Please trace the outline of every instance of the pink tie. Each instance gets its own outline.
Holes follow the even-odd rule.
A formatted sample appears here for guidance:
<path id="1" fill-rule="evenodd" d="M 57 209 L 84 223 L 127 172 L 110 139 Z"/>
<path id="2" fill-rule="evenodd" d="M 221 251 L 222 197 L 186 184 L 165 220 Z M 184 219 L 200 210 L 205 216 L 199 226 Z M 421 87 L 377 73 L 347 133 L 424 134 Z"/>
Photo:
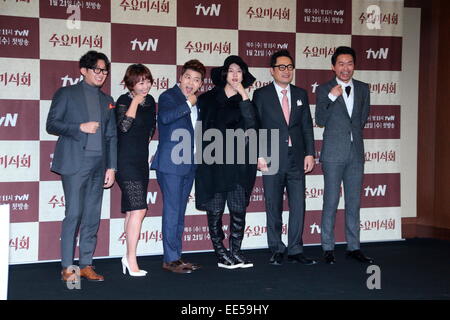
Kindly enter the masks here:
<path id="1" fill-rule="evenodd" d="M 289 111 L 289 101 L 287 95 L 287 90 L 285 89 L 280 91 L 283 95 L 282 100 L 282 109 L 287 125 L 289 125 L 290 112 Z M 291 146 L 292 145 L 290 136 L 289 138 L 289 146 Z"/>
<path id="2" fill-rule="evenodd" d="M 280 91 L 283 95 L 282 100 L 282 108 L 285 119 L 287 124 L 289 124 L 289 116 L 290 118 L 289 109 L 289 103 L 287 95 L 287 90 L 285 89 Z"/>

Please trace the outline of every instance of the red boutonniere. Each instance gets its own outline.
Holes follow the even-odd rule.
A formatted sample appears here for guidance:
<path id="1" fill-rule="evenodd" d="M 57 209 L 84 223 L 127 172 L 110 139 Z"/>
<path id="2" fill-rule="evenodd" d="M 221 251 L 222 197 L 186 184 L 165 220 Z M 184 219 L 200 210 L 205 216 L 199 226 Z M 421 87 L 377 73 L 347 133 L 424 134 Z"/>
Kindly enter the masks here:
<path id="1" fill-rule="evenodd" d="M 109 104 L 108 109 L 114 109 L 115 107 L 115 105 L 111 104 Z"/>

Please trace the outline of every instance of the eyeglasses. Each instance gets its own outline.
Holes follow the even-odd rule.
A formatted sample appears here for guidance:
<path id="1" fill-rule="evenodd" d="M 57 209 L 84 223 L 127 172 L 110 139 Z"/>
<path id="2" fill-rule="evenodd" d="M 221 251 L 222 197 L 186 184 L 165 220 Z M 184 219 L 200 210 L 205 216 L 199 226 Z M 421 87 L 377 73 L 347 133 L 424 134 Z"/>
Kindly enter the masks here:
<path id="1" fill-rule="evenodd" d="M 92 67 L 94 68 L 90 68 L 95 74 L 99 74 L 102 73 L 104 75 L 108 75 L 109 71 L 105 69 L 97 68 L 99 67 Z"/>
<path id="2" fill-rule="evenodd" d="M 282 64 L 280 65 L 274 65 L 273 68 L 277 67 L 281 71 L 285 71 L 287 68 L 290 72 L 291 71 L 295 68 L 293 64 L 286 65 Z"/>

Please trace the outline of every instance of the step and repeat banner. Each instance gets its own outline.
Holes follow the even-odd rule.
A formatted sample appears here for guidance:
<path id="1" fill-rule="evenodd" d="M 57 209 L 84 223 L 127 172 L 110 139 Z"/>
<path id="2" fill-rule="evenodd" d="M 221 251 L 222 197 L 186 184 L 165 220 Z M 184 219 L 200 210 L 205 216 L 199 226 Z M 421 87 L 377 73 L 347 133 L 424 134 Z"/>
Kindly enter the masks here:
<path id="1" fill-rule="evenodd" d="M 1 0 L 0 5 L 0 204 L 10 204 L 10 263 L 26 263 L 60 259 L 60 230 L 65 208 L 65 200 L 59 176 L 49 171 L 57 137 L 45 133 L 45 124 L 53 94 L 59 87 L 73 85 L 82 80 L 78 67 L 78 59 L 89 50 L 103 51 L 112 61 L 111 72 L 103 90 L 117 99 L 125 90 L 122 79 L 127 66 L 133 63 L 144 63 L 149 67 L 155 79 L 151 93 L 157 101 L 160 94 L 177 83 L 182 65 L 189 59 L 199 59 L 207 66 L 208 74 L 201 91 L 205 92 L 213 87 L 209 74 L 210 68 L 221 65 L 228 55 L 240 55 L 249 65 L 257 80 L 250 89 L 251 96 L 256 89 L 272 82 L 268 66 L 270 54 L 280 49 L 288 49 L 295 58 L 295 84 L 308 90 L 313 117 L 316 103 L 315 91 L 318 85 L 332 78 L 330 58 L 336 47 L 342 45 L 352 46 L 357 53 L 355 78 L 369 83 L 371 92 L 371 112 L 365 131 L 366 162 L 364 183 L 362 191 L 361 228 L 362 242 L 401 239 L 400 174 L 400 82 L 402 47 L 403 1 L 387 0 L 167 0 L 77 0 Z M 125 251 L 124 220 L 120 210 L 120 190 L 116 185 L 104 194 L 96 257 L 121 256 Z M 162 236 L 161 229 L 162 195 L 152 170 L 148 193 L 149 210 L 143 224 L 138 254 L 162 255 Z M 319 244 L 323 190 L 323 176 L 318 160 L 315 170 L 306 177 L 306 210 L 304 244 Z M 258 175 L 248 211 L 243 248 L 265 248 L 267 235 L 262 178 Z M 195 210 L 195 190 L 192 190 L 185 219 L 184 251 L 212 250 L 205 213 Z M 336 241 L 345 242 L 343 190 L 336 221 Z M 316 156 L 320 155 L 323 129 L 315 126 Z M 158 134 L 149 145 L 151 162 L 158 143 Z M 287 237 L 287 212 L 282 236 Z M 228 214 L 224 228 L 228 232 Z"/>

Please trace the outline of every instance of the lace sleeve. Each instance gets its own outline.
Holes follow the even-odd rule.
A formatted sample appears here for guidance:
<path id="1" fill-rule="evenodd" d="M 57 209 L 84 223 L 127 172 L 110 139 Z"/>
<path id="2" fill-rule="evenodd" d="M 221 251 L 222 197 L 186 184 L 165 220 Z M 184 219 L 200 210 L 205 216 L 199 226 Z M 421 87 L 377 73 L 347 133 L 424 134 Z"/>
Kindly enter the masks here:
<path id="1" fill-rule="evenodd" d="M 122 104 L 120 104 L 116 106 L 116 110 L 117 114 L 116 113 L 117 120 L 117 124 L 118 128 L 121 132 L 125 133 L 129 131 L 135 119 L 127 116 L 126 117 L 126 113 L 129 107 Z"/>
<path id="2" fill-rule="evenodd" d="M 157 124 L 156 116 L 154 116 L 152 120 L 152 128 L 150 134 L 150 140 L 151 140 L 156 130 Z"/>

